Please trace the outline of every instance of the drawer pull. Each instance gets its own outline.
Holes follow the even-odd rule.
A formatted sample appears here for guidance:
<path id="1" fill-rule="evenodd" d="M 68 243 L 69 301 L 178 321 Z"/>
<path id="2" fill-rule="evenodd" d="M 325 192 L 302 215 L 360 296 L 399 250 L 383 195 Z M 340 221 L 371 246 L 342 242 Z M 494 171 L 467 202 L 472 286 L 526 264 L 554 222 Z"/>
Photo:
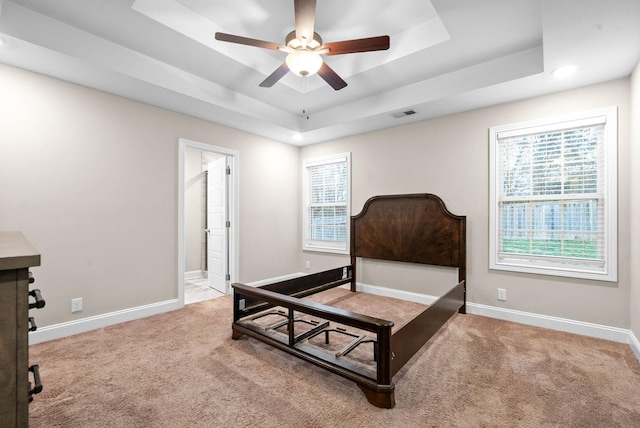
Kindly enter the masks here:
<path id="1" fill-rule="evenodd" d="M 29 317 L 28 320 L 28 324 L 29 322 L 30 326 L 28 330 L 30 332 L 36 331 L 37 329 L 37 325 L 36 325 L 34 317 Z"/>
<path id="2" fill-rule="evenodd" d="M 45 301 L 42 297 L 39 289 L 35 289 L 31 291 L 30 290 L 29 295 L 35 298 L 35 302 L 31 303 L 29 303 L 29 309 L 31 309 L 35 308 L 40 309 L 44 307 L 46 302 Z"/>
<path id="3" fill-rule="evenodd" d="M 29 382 L 29 402 L 33 401 L 33 395 L 38 394 L 42 391 L 43 388 L 42 385 L 39 373 L 39 365 L 33 365 L 29 367 L 29 371 L 33 373 L 34 380 L 35 386 L 31 390 L 31 382 Z"/>

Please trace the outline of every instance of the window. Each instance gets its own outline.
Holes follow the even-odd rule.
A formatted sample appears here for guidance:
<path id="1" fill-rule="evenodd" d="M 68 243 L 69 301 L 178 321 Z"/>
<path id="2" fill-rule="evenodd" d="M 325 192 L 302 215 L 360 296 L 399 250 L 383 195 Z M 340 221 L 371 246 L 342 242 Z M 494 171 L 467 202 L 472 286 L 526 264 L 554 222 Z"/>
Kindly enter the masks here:
<path id="1" fill-rule="evenodd" d="M 617 281 L 617 171 L 617 115 L 615 107 L 559 119 L 538 121 L 490 128 L 490 268 L 504 270 L 610 281 Z"/>
<path id="2" fill-rule="evenodd" d="M 303 165 L 303 250 L 322 251 L 349 254 L 350 196 L 350 152 L 326 157 L 304 160 Z"/>

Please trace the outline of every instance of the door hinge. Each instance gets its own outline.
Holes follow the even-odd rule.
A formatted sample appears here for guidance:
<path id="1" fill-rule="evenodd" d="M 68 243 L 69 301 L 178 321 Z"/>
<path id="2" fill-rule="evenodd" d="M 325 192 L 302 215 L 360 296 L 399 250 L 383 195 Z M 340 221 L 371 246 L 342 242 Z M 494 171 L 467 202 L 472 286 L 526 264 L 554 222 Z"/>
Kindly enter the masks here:
<path id="1" fill-rule="evenodd" d="M 226 227 L 229 228 L 231 227 L 231 223 L 230 221 L 226 221 Z"/>
<path id="2" fill-rule="evenodd" d="M 230 166 L 227 166 L 226 169 L 226 174 L 229 175 L 231 174 L 231 170 Z"/>
<path id="3" fill-rule="evenodd" d="M 228 281 L 230 281 L 231 277 L 230 278 L 230 274 L 226 274 L 225 279 Z"/>

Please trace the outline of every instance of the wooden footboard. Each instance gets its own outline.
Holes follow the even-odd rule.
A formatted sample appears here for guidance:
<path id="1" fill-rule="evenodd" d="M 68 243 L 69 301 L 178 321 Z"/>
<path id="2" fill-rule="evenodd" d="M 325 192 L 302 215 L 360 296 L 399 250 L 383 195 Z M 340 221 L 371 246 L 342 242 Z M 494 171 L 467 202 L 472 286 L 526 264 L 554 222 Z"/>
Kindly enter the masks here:
<path id="1" fill-rule="evenodd" d="M 455 313 L 464 305 L 464 281 L 459 283 L 407 324 L 391 335 L 393 322 L 306 300 L 301 299 L 259 287 L 252 287 L 238 283 L 234 284 L 234 321 L 232 327 L 234 340 L 246 335 L 257 339 L 355 382 L 374 406 L 385 408 L 394 408 L 395 401 L 393 377 L 440 328 Z M 367 370 L 356 364 L 333 353 L 324 351 L 306 343 L 305 339 L 331 329 L 329 321 L 373 333 L 375 357 L 375 371 Z M 278 325 L 287 327 L 287 336 L 279 334 L 272 330 L 255 324 L 253 318 L 258 307 L 262 312 L 275 307 L 286 308 L 280 314 L 284 319 Z M 300 314 L 310 315 L 327 322 L 314 324 L 314 328 L 299 333 L 295 323 L 300 320 Z M 312 284 L 313 277 L 304 282 L 308 289 L 325 288 Z M 281 289 L 286 288 L 295 295 L 290 283 L 272 288 Z M 247 301 L 255 303 L 250 307 L 244 307 Z M 334 282 L 328 282 L 327 287 Z"/>
<path id="2" fill-rule="evenodd" d="M 391 408 L 395 405 L 394 390 L 390 372 L 391 362 L 390 339 L 393 322 L 281 294 L 277 292 L 236 283 L 232 285 L 234 290 L 234 317 L 232 338 L 237 339 L 244 334 L 257 339 L 355 382 L 365 394 L 370 402 L 378 407 Z M 375 340 L 376 371 L 372 373 L 358 365 L 333 353 L 325 352 L 304 342 L 311 334 L 318 334 L 330 329 L 328 321 L 302 333 L 296 333 L 296 321 L 301 320 L 298 313 L 310 315 L 325 320 L 373 333 Z M 272 330 L 255 325 L 249 315 L 256 314 L 253 309 L 246 310 L 243 303 L 248 300 L 259 303 L 263 310 L 274 307 L 286 307 L 285 320 L 281 325 L 287 325 L 288 336 L 284 338 Z"/>

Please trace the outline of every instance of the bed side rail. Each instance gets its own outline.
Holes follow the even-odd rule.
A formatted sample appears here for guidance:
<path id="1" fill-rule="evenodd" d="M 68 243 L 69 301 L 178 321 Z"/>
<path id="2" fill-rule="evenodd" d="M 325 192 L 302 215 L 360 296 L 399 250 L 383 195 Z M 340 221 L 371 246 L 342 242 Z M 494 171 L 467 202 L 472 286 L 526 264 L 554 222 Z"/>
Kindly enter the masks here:
<path id="1" fill-rule="evenodd" d="M 464 306 L 465 302 L 465 281 L 461 281 L 444 295 L 437 300 L 410 322 L 399 329 L 391 337 L 391 348 L 392 352 L 391 369 L 392 378 L 434 334 L 448 321 L 451 316 Z"/>
<path id="2" fill-rule="evenodd" d="M 353 269 L 351 265 L 350 265 L 304 276 L 261 286 L 256 288 L 275 292 L 281 294 L 301 298 L 345 284 L 350 282 L 353 274 Z M 263 299 L 258 298 L 254 296 L 245 296 L 244 307 L 245 315 L 256 313 L 274 306 Z"/>

